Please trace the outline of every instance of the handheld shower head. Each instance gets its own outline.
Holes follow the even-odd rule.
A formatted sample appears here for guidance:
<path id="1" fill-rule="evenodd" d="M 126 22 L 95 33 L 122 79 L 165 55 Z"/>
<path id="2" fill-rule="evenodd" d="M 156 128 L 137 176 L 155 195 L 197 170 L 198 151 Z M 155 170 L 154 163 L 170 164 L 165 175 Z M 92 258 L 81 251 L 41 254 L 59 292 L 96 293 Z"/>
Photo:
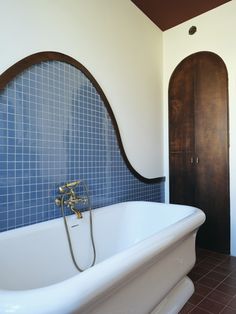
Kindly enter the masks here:
<path id="1" fill-rule="evenodd" d="M 58 188 L 60 193 L 62 194 L 65 193 L 74 188 L 78 185 L 79 185 L 81 181 L 80 180 L 76 180 L 78 181 L 69 182 L 62 186 L 61 186 Z"/>

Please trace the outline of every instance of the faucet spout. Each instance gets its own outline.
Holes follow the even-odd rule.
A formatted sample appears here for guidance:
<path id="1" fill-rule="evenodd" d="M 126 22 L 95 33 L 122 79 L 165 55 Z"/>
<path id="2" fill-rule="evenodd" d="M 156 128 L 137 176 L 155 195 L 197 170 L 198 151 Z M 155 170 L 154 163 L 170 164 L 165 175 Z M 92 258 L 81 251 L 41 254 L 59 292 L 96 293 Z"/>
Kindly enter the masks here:
<path id="1" fill-rule="evenodd" d="M 83 217 L 82 213 L 80 213 L 82 212 L 77 209 L 71 206 L 70 209 L 73 211 L 71 212 L 75 212 L 74 213 L 78 219 L 82 219 Z"/>

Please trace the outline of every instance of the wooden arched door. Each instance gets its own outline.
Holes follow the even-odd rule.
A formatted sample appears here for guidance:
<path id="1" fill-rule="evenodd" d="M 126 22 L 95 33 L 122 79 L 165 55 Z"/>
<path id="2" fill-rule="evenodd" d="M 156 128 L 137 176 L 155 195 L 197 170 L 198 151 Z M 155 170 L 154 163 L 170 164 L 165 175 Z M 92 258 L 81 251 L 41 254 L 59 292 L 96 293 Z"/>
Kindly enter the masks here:
<path id="1" fill-rule="evenodd" d="M 169 85 L 169 152 L 170 180 L 170 203 L 192 205 L 200 208 L 206 213 L 206 222 L 200 229 L 198 233 L 197 244 L 201 247 L 225 253 L 230 253 L 230 219 L 229 196 L 229 161 L 228 152 L 229 148 L 228 131 L 228 84 L 227 71 L 223 60 L 216 54 L 209 52 L 198 52 L 184 59 L 176 68 L 171 77 Z"/>

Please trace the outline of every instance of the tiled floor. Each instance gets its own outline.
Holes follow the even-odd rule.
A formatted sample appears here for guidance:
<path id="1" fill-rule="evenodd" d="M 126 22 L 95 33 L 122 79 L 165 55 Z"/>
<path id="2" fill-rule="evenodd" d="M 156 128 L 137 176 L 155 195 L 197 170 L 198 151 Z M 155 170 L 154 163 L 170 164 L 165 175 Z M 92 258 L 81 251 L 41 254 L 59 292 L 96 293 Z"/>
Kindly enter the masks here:
<path id="1" fill-rule="evenodd" d="M 220 313 L 225 314 L 236 314 L 236 257 L 234 257 L 205 250 L 199 249 L 197 252 L 197 260 L 194 269 L 190 272 L 189 276 L 195 284 L 195 293 L 181 311 L 180 313 L 183 314 L 189 313 L 194 314 Z"/>

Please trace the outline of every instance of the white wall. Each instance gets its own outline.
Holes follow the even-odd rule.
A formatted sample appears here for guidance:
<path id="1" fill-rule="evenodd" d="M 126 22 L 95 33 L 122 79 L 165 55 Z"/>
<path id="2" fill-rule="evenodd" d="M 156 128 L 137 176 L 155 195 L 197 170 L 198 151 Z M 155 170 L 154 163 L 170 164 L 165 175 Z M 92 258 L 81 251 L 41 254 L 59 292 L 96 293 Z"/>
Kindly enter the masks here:
<path id="1" fill-rule="evenodd" d="M 229 85 L 229 112 L 230 134 L 230 177 L 231 211 L 231 253 L 236 256 L 236 192 L 235 194 L 236 182 L 236 120 L 236 42 L 235 38 L 236 22 L 236 1 L 234 0 L 211 11 L 182 24 L 165 32 L 163 37 L 164 63 L 164 108 L 165 149 L 165 174 L 168 179 L 168 97 L 168 86 L 170 77 L 174 69 L 180 61 L 189 55 L 198 51 L 211 51 L 219 55 L 224 61 L 228 69 Z M 197 26 L 198 32 L 194 35 L 188 35 L 188 29 L 193 25 Z M 168 180 L 166 186 L 166 196 L 168 201 Z"/>
<path id="2" fill-rule="evenodd" d="M 69 55 L 76 59 L 84 65 L 96 79 L 102 88 L 108 99 L 115 115 L 120 131 L 124 147 L 128 158 L 134 168 L 142 175 L 148 178 L 163 176 L 163 154 L 162 145 L 163 141 L 162 96 L 162 33 L 130 0 L 42 0 L 38 1 L 26 0 L 0 0 L 0 22 L 1 44 L 0 73 L 19 60 L 31 54 L 41 51 L 58 51 Z"/>

